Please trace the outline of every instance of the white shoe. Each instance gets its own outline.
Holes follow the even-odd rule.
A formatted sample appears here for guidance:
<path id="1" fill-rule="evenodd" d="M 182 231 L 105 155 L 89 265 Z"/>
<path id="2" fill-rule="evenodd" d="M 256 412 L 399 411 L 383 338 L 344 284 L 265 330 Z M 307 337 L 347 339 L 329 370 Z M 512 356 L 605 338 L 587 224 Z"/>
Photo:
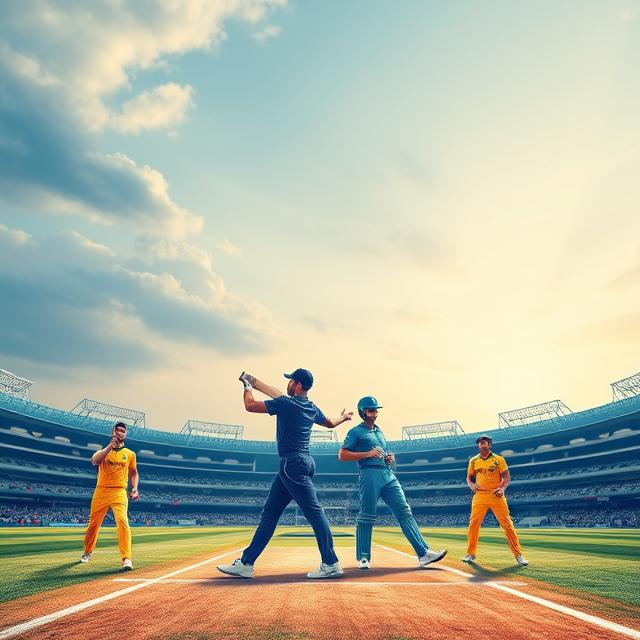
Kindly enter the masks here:
<path id="1" fill-rule="evenodd" d="M 529 564 L 528 560 L 522 555 L 518 555 L 517 557 L 516 555 L 516 563 L 519 565 L 524 566 L 528 566 Z"/>
<path id="2" fill-rule="evenodd" d="M 131 560 L 127 558 L 126 558 L 122 560 L 122 570 L 125 571 L 129 571 L 133 570 L 133 565 Z"/>
<path id="3" fill-rule="evenodd" d="M 244 564 L 239 557 L 233 563 L 224 565 L 218 565 L 217 569 L 223 573 L 238 578 L 254 578 L 254 567 L 250 564 Z"/>
<path id="4" fill-rule="evenodd" d="M 88 563 L 91 557 L 92 553 L 88 552 L 84 552 L 81 557 L 80 560 L 81 563 Z"/>
<path id="5" fill-rule="evenodd" d="M 327 578 L 335 578 L 343 576 L 344 572 L 341 568 L 339 562 L 332 564 L 328 564 L 322 563 L 317 570 L 309 572 L 307 575 L 308 578 L 318 579 Z"/>
<path id="6" fill-rule="evenodd" d="M 419 558 L 419 567 L 423 568 L 432 563 L 438 562 L 447 555 L 447 550 L 445 549 L 436 551 L 428 549 L 425 554 Z"/>
<path id="7" fill-rule="evenodd" d="M 473 562 L 476 558 L 476 556 L 472 554 L 466 554 L 461 560 L 462 562 L 469 563 Z"/>
<path id="8" fill-rule="evenodd" d="M 367 570 L 370 569 L 370 564 L 369 560 L 365 557 L 363 557 L 358 563 L 358 568 L 363 570 Z"/>

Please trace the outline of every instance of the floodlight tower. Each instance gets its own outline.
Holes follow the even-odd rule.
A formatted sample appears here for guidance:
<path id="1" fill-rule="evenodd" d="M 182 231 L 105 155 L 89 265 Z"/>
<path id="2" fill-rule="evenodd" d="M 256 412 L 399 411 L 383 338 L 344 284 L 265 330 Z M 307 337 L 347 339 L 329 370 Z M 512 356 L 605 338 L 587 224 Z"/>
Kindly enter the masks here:
<path id="1" fill-rule="evenodd" d="M 31 400 L 31 388 L 34 383 L 3 369 L 0 369 L 0 392 L 18 398 L 29 401 Z"/>
<path id="2" fill-rule="evenodd" d="M 224 424 L 194 420 L 188 420 L 179 432 L 188 436 L 202 436 L 211 438 L 222 439 L 242 440 L 244 427 L 240 425 L 234 425 Z"/>
<path id="3" fill-rule="evenodd" d="M 82 416 L 110 421 L 122 420 L 129 426 L 140 427 L 144 428 L 146 426 L 145 419 L 145 413 L 131 409 L 116 406 L 85 398 L 74 407 L 70 412 Z"/>
<path id="4" fill-rule="evenodd" d="M 450 436 L 457 436 L 464 435 L 465 432 L 457 420 L 453 420 L 419 425 L 407 426 L 402 427 L 402 440 L 408 440 L 427 439 L 432 438 Z"/>
<path id="5" fill-rule="evenodd" d="M 525 425 L 546 420 L 561 417 L 573 413 L 562 401 L 558 400 L 548 402 L 542 403 L 526 407 L 499 413 L 499 428 L 502 429 Z"/>
<path id="6" fill-rule="evenodd" d="M 635 396 L 640 395 L 640 373 L 636 373 L 636 374 L 615 382 L 611 384 L 613 395 L 613 402 Z"/>
<path id="7" fill-rule="evenodd" d="M 313 428 L 310 435 L 310 443 L 329 443 L 338 441 L 338 437 L 336 431 L 332 429 L 321 428 L 317 429 Z"/>

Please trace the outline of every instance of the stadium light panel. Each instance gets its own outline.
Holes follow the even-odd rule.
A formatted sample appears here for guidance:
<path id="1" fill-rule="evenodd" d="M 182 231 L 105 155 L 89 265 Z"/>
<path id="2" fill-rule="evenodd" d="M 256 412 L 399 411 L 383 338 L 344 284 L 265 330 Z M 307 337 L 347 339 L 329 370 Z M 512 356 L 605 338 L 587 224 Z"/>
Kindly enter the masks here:
<path id="1" fill-rule="evenodd" d="M 465 432 L 457 420 L 447 421 L 430 423 L 426 424 L 407 426 L 402 427 L 402 440 L 409 440 L 428 439 L 438 437 L 448 436 L 453 437 L 463 435 Z"/>
<path id="2" fill-rule="evenodd" d="M 611 384 L 614 402 L 640 395 L 640 373 L 636 373 L 636 374 L 615 382 Z"/>
<path id="3" fill-rule="evenodd" d="M 337 442 L 338 438 L 337 434 L 335 430 L 330 430 L 323 428 L 312 428 L 310 438 L 310 443 L 328 443 Z"/>
<path id="4" fill-rule="evenodd" d="M 30 401 L 31 397 L 31 388 L 34 383 L 3 369 L 0 369 L 0 392 L 10 396 L 16 397 L 25 400 Z"/>
<path id="5" fill-rule="evenodd" d="M 96 418 L 114 422 L 120 419 L 129 426 L 136 427 L 146 427 L 145 413 L 140 411 L 108 404 L 85 398 L 76 405 L 70 412 L 88 418 Z"/>
<path id="6" fill-rule="evenodd" d="M 233 425 L 193 420 L 188 420 L 179 432 L 190 437 L 203 437 L 215 439 L 234 440 L 242 440 L 244 427 L 240 425 Z"/>
<path id="7" fill-rule="evenodd" d="M 573 412 L 560 399 L 548 402 L 542 403 L 504 412 L 498 414 L 500 429 L 516 427 L 561 417 L 571 414 Z"/>

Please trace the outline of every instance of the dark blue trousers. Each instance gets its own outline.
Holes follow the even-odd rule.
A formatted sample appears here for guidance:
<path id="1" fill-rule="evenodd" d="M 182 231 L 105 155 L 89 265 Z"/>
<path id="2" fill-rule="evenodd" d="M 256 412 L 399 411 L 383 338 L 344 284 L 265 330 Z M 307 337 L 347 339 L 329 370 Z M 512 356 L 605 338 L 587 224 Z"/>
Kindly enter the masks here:
<path id="1" fill-rule="evenodd" d="M 280 517 L 292 499 L 296 502 L 313 528 L 323 563 L 332 564 L 339 561 L 333 549 L 333 540 L 328 521 L 318 500 L 312 480 L 315 470 L 314 460 L 307 454 L 297 454 L 281 458 L 279 472 L 273 481 L 268 497 L 262 512 L 260 521 L 249 546 L 244 551 L 241 559 L 244 564 L 254 564 L 272 537 Z"/>

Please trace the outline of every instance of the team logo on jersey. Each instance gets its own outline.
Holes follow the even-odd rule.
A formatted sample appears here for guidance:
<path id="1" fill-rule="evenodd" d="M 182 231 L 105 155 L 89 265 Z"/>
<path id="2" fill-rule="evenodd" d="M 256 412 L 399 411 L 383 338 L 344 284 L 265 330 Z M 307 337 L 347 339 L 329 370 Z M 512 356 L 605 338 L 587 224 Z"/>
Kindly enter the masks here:
<path id="1" fill-rule="evenodd" d="M 123 453 L 122 458 L 123 460 L 127 460 L 127 455 Z"/>

